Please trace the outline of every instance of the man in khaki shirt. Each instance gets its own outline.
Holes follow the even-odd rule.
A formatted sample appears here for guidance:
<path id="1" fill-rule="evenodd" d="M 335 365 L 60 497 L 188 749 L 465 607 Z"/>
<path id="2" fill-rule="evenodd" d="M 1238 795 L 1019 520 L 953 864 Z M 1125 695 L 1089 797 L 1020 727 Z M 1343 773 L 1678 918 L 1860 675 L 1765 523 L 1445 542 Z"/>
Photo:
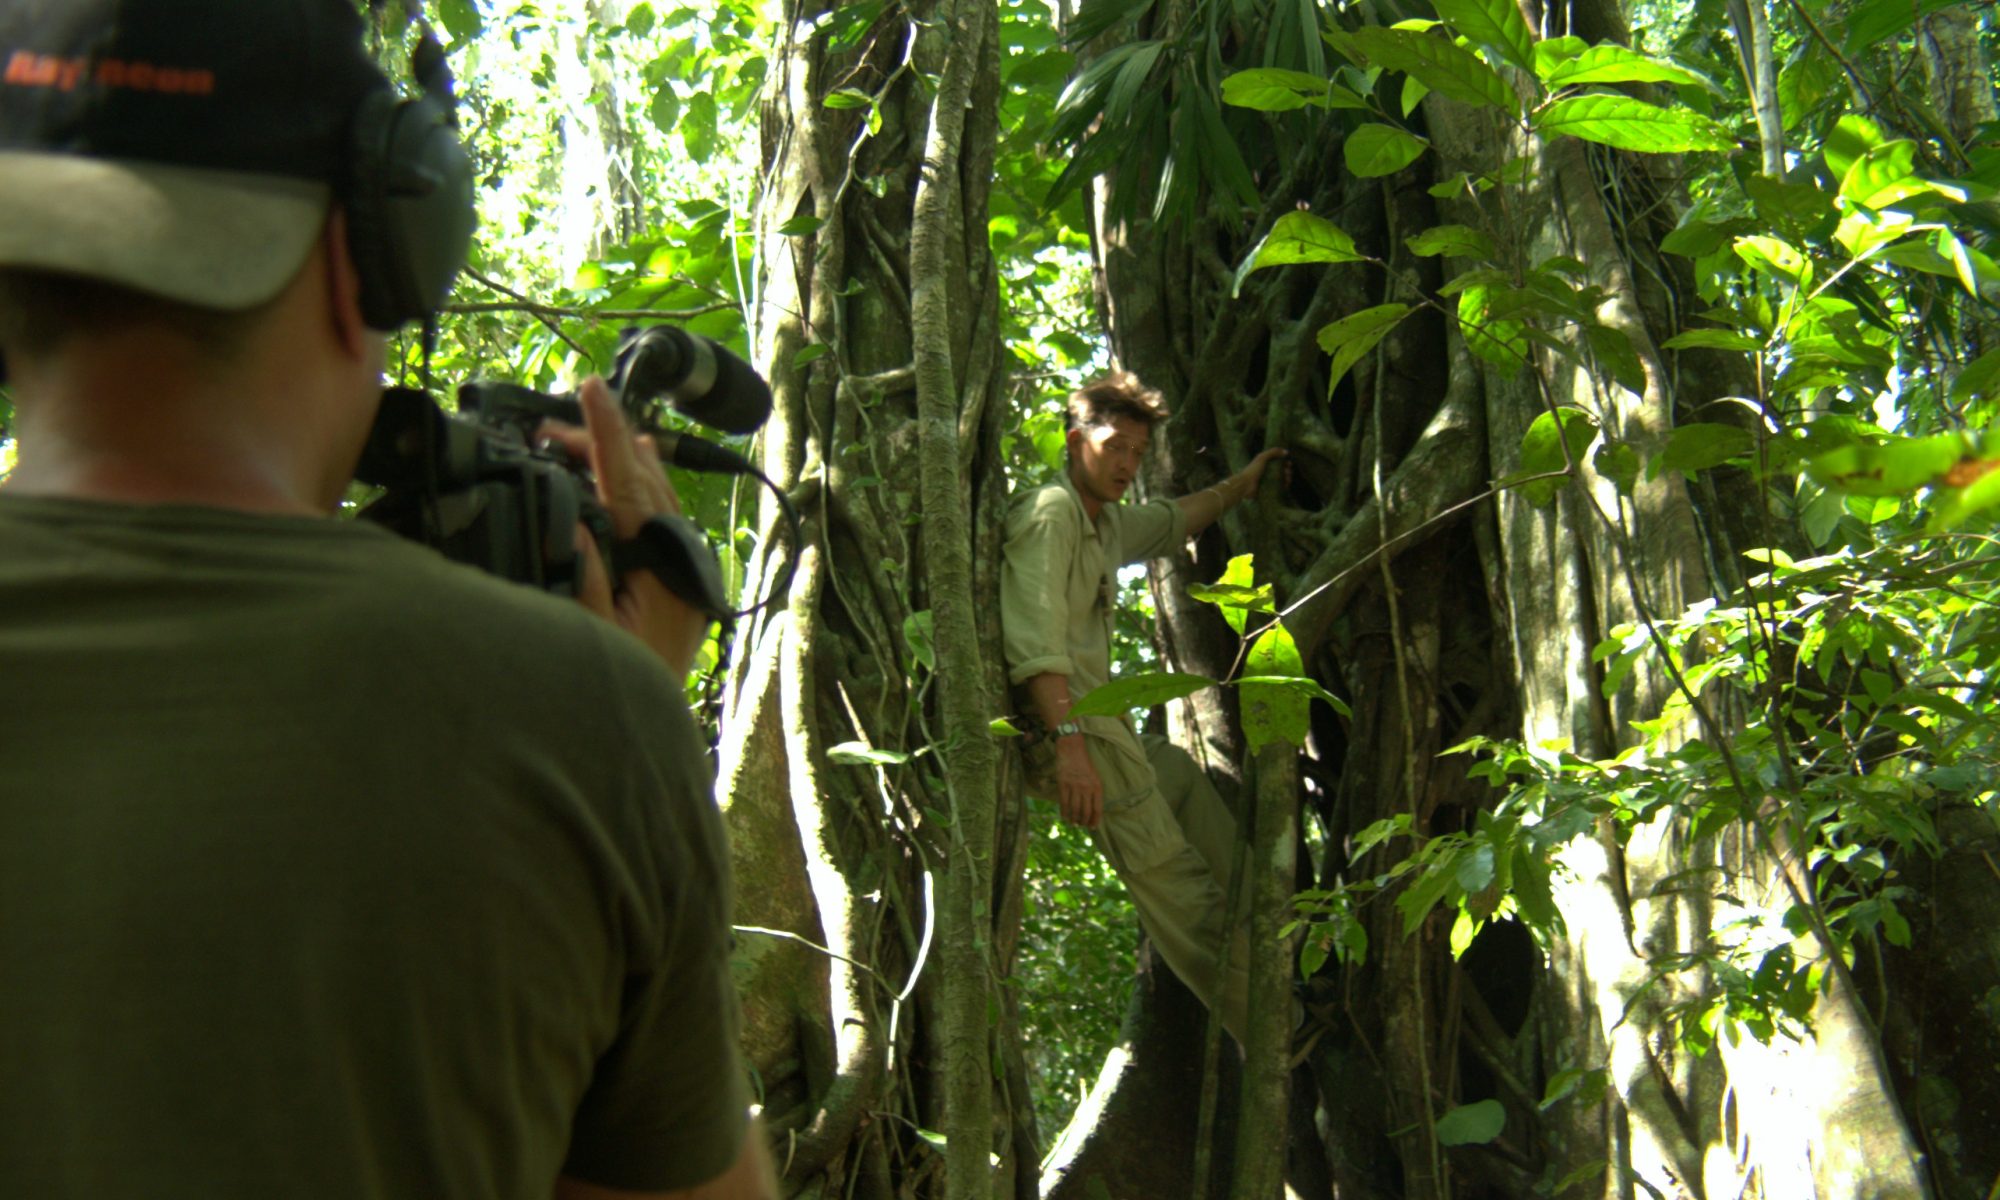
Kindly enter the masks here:
<path id="1" fill-rule="evenodd" d="M 1066 821 L 1090 828 L 1133 899 L 1143 925 L 1170 966 L 1203 1001 L 1219 1009 L 1224 1026 L 1241 1040 L 1247 995 L 1247 929 L 1227 930 L 1226 892 L 1235 840 L 1233 820 L 1206 777 L 1187 754 L 1158 737 L 1139 737 L 1126 716 L 1069 718 L 1070 703 L 1108 681 L 1116 568 L 1165 554 L 1255 492 L 1266 465 L 1284 451 L 1271 448 L 1223 483 L 1174 500 L 1119 504 L 1136 476 L 1155 425 L 1167 416 L 1160 395 L 1121 371 L 1076 391 L 1068 401 L 1067 469 L 1062 480 L 1017 498 L 1009 514 L 1002 579 L 1002 620 L 1010 680 L 1023 694 L 1023 705 L 1054 735 L 1054 760 L 1031 763 L 1030 792 L 1057 801 Z"/>

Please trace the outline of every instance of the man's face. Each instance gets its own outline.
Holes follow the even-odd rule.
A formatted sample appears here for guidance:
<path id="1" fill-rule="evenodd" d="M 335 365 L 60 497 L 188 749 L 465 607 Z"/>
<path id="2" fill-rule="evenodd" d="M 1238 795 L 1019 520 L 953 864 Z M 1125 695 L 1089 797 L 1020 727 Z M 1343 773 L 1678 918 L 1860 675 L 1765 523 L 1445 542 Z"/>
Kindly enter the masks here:
<path id="1" fill-rule="evenodd" d="M 1136 477 L 1150 441 L 1150 426 L 1128 416 L 1111 416 L 1105 424 L 1070 429 L 1066 439 L 1071 462 L 1071 477 L 1079 492 L 1099 503 L 1108 504 L 1119 501 Z"/>

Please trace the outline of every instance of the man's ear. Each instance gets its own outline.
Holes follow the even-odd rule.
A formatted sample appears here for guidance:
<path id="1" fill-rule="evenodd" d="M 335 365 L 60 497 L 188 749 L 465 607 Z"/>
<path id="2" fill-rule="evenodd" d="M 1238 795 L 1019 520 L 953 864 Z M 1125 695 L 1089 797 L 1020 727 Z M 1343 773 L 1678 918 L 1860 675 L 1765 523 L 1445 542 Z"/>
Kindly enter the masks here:
<path id="1" fill-rule="evenodd" d="M 1086 439 L 1085 428 L 1079 425 L 1073 425 L 1065 431 L 1065 447 L 1070 460 L 1074 461 Z"/>
<path id="2" fill-rule="evenodd" d="M 361 314 L 359 273 L 350 250 L 344 212 L 337 204 L 330 213 L 322 246 L 329 311 L 338 343 L 349 355 L 359 358 L 369 353 L 369 330 Z"/>

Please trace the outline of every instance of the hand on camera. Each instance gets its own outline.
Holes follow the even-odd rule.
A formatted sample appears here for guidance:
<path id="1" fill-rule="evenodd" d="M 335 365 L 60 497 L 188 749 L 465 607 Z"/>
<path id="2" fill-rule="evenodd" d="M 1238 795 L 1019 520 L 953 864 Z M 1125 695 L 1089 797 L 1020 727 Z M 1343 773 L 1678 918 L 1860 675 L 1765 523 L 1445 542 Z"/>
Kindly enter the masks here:
<path id="1" fill-rule="evenodd" d="M 681 507 L 660 463 L 653 437 L 633 434 L 601 377 L 591 376 L 578 389 L 586 425 L 583 429 L 552 421 L 543 425 L 541 436 L 562 446 L 573 458 L 589 461 L 599 500 L 610 515 L 617 538 L 631 539 L 646 521 L 659 514 L 679 515 Z M 648 645 L 678 676 L 685 678 L 707 633 L 708 618 L 675 595 L 648 571 L 627 572 L 614 593 L 607 569 L 587 528 L 578 524 L 575 541 L 585 574 L 578 600 L 594 612 L 628 630 Z"/>

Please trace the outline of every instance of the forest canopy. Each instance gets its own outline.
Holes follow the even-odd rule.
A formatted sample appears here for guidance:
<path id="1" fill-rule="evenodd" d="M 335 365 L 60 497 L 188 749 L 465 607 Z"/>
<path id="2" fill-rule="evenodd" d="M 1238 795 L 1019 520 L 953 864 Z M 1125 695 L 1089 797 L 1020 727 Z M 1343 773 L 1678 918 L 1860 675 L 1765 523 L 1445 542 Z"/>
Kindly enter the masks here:
<path id="1" fill-rule="evenodd" d="M 773 383 L 770 424 L 729 442 L 788 494 L 798 526 L 738 476 L 672 473 L 740 605 L 775 591 L 770 609 L 715 630 L 688 688 L 711 742 L 740 885 L 736 966 L 755 1090 L 789 1194 L 812 1196 L 1660 1197 L 2000 1195 L 2000 532 L 2000 152 L 1993 5 L 1962 0 L 1084 0 L 715 0 L 412 0 L 368 5 L 377 55 L 400 69 L 425 24 L 446 45 L 479 178 L 480 234 L 430 348 L 409 332 L 392 349 L 398 379 L 502 378 L 549 390 L 607 369 L 621 328 L 670 322 L 733 347 Z M 1154 499 L 1210 487 L 1280 445 L 1292 469 L 1171 557 L 1119 575 L 1111 685 L 1081 702 L 1171 737 L 1207 768 L 1244 830 L 1231 906 L 1253 923 L 1252 1023 L 1241 1052 L 1146 948 L 1119 884 L 1087 836 L 1026 796 L 996 613 L 1007 500 L 1065 471 L 1062 397 L 1112 365 L 1136 372 L 1171 404 L 1141 482 Z M 11 406 L 0 388 L 0 469 L 12 463 Z"/>

